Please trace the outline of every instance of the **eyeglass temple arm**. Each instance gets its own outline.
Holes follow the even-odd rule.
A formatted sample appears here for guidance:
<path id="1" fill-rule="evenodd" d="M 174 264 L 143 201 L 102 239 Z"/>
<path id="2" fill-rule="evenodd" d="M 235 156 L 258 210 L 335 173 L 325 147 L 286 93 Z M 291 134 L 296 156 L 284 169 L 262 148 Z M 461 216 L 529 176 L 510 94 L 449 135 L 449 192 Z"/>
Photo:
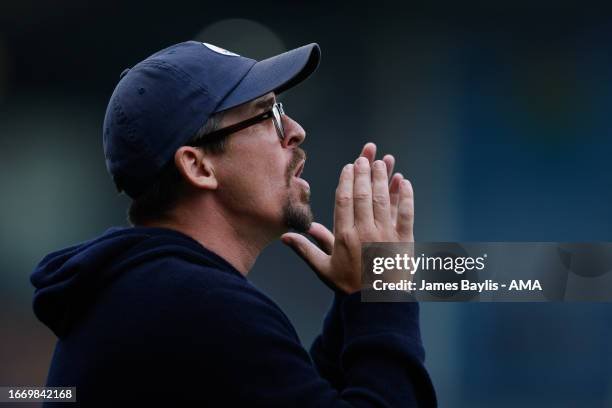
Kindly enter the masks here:
<path id="1" fill-rule="evenodd" d="M 221 138 L 228 135 L 239 131 L 269 118 L 273 116 L 272 110 L 271 110 L 246 120 L 216 131 L 207 134 L 194 144 L 206 143 L 210 142 L 215 139 Z"/>

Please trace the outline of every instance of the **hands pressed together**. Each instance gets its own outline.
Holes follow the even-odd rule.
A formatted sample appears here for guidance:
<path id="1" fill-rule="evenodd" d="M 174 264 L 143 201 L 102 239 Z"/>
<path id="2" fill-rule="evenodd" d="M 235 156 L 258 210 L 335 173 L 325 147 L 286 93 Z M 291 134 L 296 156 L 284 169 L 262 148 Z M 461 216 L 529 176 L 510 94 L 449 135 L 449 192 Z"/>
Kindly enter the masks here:
<path id="1" fill-rule="evenodd" d="M 314 222 L 308 232 L 318 243 L 319 247 L 300 234 L 294 233 L 285 233 L 281 238 L 283 242 L 291 247 L 298 255 L 302 257 L 328 286 L 346 293 L 353 293 L 361 290 L 361 244 L 369 242 L 413 242 L 414 198 L 411 183 L 399 173 L 393 174 L 395 159 L 390 155 L 384 156 L 382 160 L 375 160 L 376 146 L 372 143 L 367 143 L 364 147 L 359 158 L 354 163 L 348 164 L 342 169 L 335 197 L 334 226 L 333 233 L 321 224 Z"/>

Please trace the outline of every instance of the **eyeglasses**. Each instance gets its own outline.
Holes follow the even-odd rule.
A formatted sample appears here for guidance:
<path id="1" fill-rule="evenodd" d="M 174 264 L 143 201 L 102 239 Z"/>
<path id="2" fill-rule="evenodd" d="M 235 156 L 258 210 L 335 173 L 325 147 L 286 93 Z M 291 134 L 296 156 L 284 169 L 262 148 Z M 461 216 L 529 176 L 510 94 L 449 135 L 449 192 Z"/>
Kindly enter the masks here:
<path id="1" fill-rule="evenodd" d="M 205 144 L 217 140 L 266 120 L 272 118 L 278 135 L 281 140 L 285 139 L 284 129 L 281 116 L 285 114 L 282 103 L 275 103 L 271 109 L 256 116 L 221 129 L 216 130 L 205 135 L 194 143 L 194 145 Z"/>

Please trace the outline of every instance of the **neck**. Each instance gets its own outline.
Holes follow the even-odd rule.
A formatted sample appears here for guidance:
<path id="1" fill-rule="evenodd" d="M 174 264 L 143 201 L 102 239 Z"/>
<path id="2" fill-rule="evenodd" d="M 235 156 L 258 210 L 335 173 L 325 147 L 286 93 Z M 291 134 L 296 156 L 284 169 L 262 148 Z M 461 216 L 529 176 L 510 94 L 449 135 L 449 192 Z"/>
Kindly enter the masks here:
<path id="1" fill-rule="evenodd" d="M 188 235 L 209 250 L 222 257 L 227 261 L 243 275 L 246 276 L 252 267 L 261 251 L 275 238 L 261 233 L 261 228 L 257 228 L 231 216 L 216 205 L 176 208 L 171 216 L 163 220 L 148 223 L 144 226 L 153 227 L 160 227 L 172 229 Z"/>

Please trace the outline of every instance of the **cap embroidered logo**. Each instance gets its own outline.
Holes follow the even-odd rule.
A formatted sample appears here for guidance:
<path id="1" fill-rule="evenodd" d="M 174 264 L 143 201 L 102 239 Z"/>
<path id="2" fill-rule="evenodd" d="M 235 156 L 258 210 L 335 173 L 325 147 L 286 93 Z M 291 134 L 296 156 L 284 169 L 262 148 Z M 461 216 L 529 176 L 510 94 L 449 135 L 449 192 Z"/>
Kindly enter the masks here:
<path id="1" fill-rule="evenodd" d="M 211 50 L 218 53 L 229 56 L 239 56 L 238 54 L 234 53 L 217 46 L 205 42 L 201 43 Z"/>

